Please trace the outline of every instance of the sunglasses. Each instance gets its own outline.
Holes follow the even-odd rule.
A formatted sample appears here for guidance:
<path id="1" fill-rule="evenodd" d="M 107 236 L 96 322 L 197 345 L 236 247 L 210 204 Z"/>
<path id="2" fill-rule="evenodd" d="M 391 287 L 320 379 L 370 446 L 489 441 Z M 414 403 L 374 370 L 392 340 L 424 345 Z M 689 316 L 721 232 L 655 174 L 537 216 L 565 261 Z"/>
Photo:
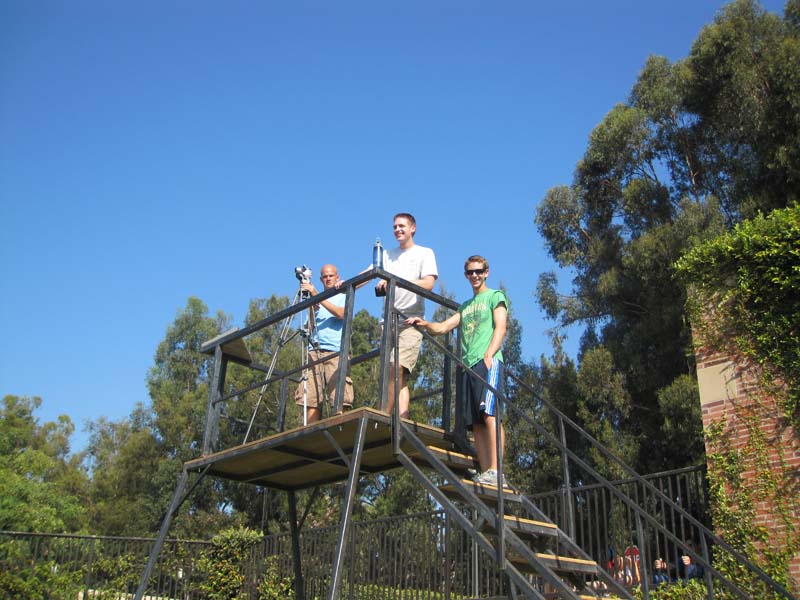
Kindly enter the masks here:
<path id="1" fill-rule="evenodd" d="M 466 269 L 464 272 L 465 276 L 478 275 L 483 275 L 486 271 L 485 267 L 482 269 Z"/>

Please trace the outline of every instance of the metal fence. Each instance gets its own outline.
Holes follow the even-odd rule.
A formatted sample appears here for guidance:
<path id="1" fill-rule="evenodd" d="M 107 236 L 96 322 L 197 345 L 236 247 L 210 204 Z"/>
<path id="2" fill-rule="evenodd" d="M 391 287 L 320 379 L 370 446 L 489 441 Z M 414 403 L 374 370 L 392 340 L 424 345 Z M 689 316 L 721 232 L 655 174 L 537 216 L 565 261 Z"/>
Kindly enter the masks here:
<path id="1" fill-rule="evenodd" d="M 504 580 L 492 561 L 477 550 L 469 538 L 441 510 L 413 515 L 354 522 L 349 536 L 345 579 L 340 597 L 352 600 L 441 600 L 490 597 L 504 594 Z M 0 594 L 10 598 L 27 597 L 21 591 L 43 598 L 123 598 L 132 597 L 153 543 L 153 539 L 0 532 Z M 533 501 L 565 531 L 573 522 L 574 539 L 602 565 L 609 565 L 629 547 L 638 547 L 642 559 L 662 557 L 677 565 L 679 550 L 655 532 L 637 525 L 636 519 L 601 486 L 587 486 L 530 496 Z M 210 542 L 167 540 L 150 579 L 147 597 L 202 600 L 209 596 L 203 588 L 208 576 L 200 566 L 212 547 Z M 329 585 L 337 535 L 337 527 L 304 530 L 300 537 L 305 599 L 324 598 Z M 258 600 L 258 585 L 263 579 L 269 562 L 278 577 L 287 580 L 293 576 L 291 538 L 289 533 L 266 536 L 242 566 L 244 598 Z M 702 466 L 648 476 L 650 482 L 699 520 L 706 522 L 706 496 Z M 676 536 L 685 539 L 686 532 L 682 518 L 668 519 Z M 616 486 L 628 487 L 636 485 L 635 480 L 614 482 Z M 637 490 L 627 489 L 628 493 L 635 496 Z M 649 508 L 658 513 L 658 504 Z"/>
<path id="2" fill-rule="evenodd" d="M 627 585 L 637 585 L 645 576 L 653 584 L 653 562 L 661 558 L 668 566 L 668 578 L 673 580 L 681 578 L 677 568 L 685 548 L 671 541 L 660 531 L 640 519 L 606 487 L 598 484 L 579 487 L 529 496 L 537 506 L 576 541 L 599 564 L 615 575 L 626 558 L 631 564 L 631 581 L 622 581 Z M 707 511 L 708 499 L 704 465 L 645 476 L 646 480 L 699 522 L 709 527 L 710 519 Z M 682 515 L 646 489 L 635 478 L 613 482 L 614 487 L 618 488 L 666 526 L 673 535 L 687 543 L 692 543 L 696 535 L 693 525 Z"/>
<path id="3" fill-rule="evenodd" d="M 438 511 L 355 523 L 349 540 L 347 575 L 340 597 L 354 600 L 377 599 L 455 599 L 494 596 L 502 593 L 502 579 L 489 560 L 478 561 L 471 543 L 461 531 L 453 527 L 444 513 Z M 133 597 L 152 544 L 152 539 L 0 532 L 0 598 L 126 599 Z M 168 540 L 150 579 L 145 599 L 204 600 L 210 596 L 204 586 L 208 576 L 200 564 L 210 556 L 211 542 Z M 301 536 L 305 597 L 310 600 L 325 597 L 330 579 L 337 534 L 336 526 L 304 531 Z M 242 575 L 242 593 L 236 598 L 259 599 L 258 588 L 271 557 L 279 579 L 286 581 L 293 577 L 291 537 L 288 533 L 268 536 L 252 550 L 245 564 L 239 565 Z"/>

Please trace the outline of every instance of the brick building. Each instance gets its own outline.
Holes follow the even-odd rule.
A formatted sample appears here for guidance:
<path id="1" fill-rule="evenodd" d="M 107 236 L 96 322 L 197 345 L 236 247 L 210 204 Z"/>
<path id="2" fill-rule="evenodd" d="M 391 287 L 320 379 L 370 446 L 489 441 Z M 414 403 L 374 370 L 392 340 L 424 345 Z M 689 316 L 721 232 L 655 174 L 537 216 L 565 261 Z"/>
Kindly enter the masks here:
<path id="1" fill-rule="evenodd" d="M 744 485 L 754 492 L 755 524 L 767 528 L 769 544 L 773 549 L 784 547 L 800 530 L 800 433 L 788 423 L 774 398 L 759 385 L 760 371 L 757 366 L 727 353 L 706 347 L 695 349 L 703 425 L 706 430 L 715 422 L 722 422 L 731 448 L 737 451 L 744 467 L 742 475 Z M 779 483 L 777 493 L 789 508 L 788 513 L 780 514 L 775 503 L 761 497 L 757 491 L 766 482 L 756 477 L 765 462 L 773 479 Z M 791 560 L 789 574 L 793 581 L 790 586 L 796 593 L 800 588 L 800 553 L 795 553 Z M 708 456 L 720 448 L 711 448 L 707 437 L 706 450 Z"/>

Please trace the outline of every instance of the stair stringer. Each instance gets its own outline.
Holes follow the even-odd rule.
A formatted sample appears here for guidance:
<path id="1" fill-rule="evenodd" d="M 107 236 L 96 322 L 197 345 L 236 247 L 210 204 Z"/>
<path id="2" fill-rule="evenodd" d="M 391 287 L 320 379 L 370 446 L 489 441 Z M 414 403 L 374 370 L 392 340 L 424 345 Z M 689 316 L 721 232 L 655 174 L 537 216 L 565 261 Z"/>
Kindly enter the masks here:
<path id="1" fill-rule="evenodd" d="M 476 511 L 485 522 L 494 523 L 506 548 L 511 549 L 524 559 L 541 578 L 559 591 L 563 598 L 578 600 L 579 596 L 555 571 L 541 561 L 524 541 L 517 536 L 506 522 L 498 523 L 499 519 L 495 511 L 466 488 L 459 478 L 404 424 L 400 424 L 402 436 L 427 463 L 456 489 L 461 500 Z M 444 509 L 478 544 L 499 566 L 528 598 L 540 599 L 544 598 L 515 566 L 509 562 L 505 551 L 499 552 L 495 546 L 430 479 L 406 453 L 399 449 L 397 458 L 441 505 Z M 564 532 L 555 526 L 557 544 L 595 565 L 594 574 L 623 598 L 633 600 L 633 596 L 609 575 Z M 544 522 L 553 523 L 531 501 L 519 494 L 521 506 L 531 515 Z M 592 590 L 586 590 L 594 595 Z"/>

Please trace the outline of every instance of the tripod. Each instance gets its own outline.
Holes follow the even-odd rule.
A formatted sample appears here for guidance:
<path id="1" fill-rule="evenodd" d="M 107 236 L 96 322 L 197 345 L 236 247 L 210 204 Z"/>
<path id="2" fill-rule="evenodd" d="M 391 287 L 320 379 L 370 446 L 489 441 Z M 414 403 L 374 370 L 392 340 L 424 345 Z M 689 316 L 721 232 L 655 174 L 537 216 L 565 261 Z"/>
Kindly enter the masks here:
<path id="1" fill-rule="evenodd" d="M 261 389 L 242 444 L 247 443 L 255 419 L 267 387 L 275 368 L 279 352 L 282 348 L 299 334 L 304 338 L 301 347 L 301 362 L 304 366 L 302 377 L 303 401 L 303 425 L 307 425 L 307 388 L 308 370 L 307 366 L 308 360 L 308 342 L 313 332 L 314 320 L 303 312 L 299 313 L 300 325 L 297 330 L 291 331 L 290 327 L 295 315 L 288 315 L 280 325 L 279 334 L 274 346 L 271 361 L 263 385 Z M 294 306 L 310 297 L 308 292 L 300 288 L 297 291 L 289 307 Z M 309 311 L 314 310 L 309 307 Z"/>

